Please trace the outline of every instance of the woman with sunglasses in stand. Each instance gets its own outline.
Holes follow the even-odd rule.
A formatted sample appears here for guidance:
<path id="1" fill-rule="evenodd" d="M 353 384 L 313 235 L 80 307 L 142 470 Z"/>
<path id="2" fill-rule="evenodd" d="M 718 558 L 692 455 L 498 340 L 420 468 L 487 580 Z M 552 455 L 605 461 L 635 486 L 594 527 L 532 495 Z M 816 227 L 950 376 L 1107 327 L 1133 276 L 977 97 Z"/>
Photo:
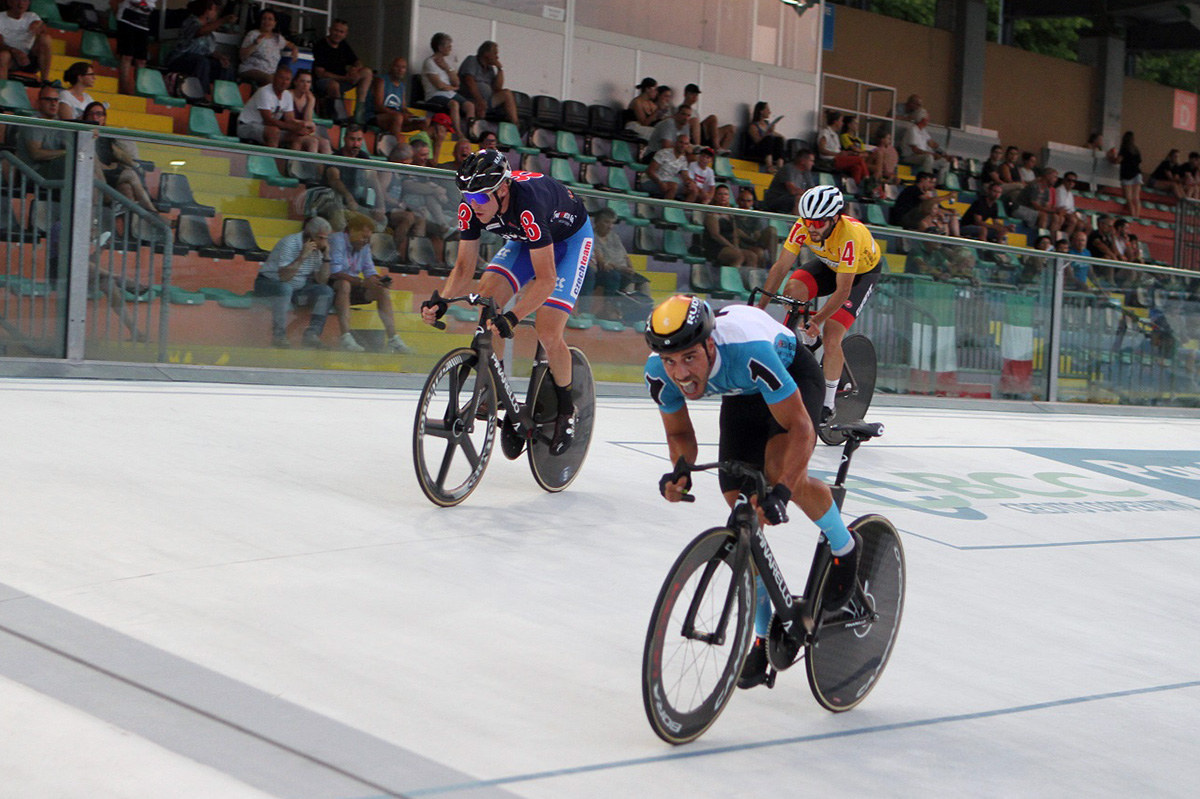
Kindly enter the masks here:
<path id="1" fill-rule="evenodd" d="M 882 255 L 876 241 L 863 223 L 843 214 L 844 199 L 837 187 L 822 185 L 808 190 L 801 197 L 799 204 L 800 217 L 793 226 L 776 261 L 769 271 L 764 287 L 765 291 L 775 293 L 783 285 L 783 293 L 790 297 L 807 301 L 823 296 L 830 297 L 818 312 L 812 315 L 802 334 L 806 344 L 814 343 L 823 333 L 824 347 L 823 366 L 826 388 L 821 420 L 823 426 L 833 416 L 836 393 L 843 368 L 842 340 L 870 296 L 881 272 Z M 816 255 L 816 259 L 792 271 L 800 253 L 805 245 Z M 769 298 L 764 297 L 759 305 L 764 307 Z"/>
<path id="2" fill-rule="evenodd" d="M 456 181 L 464 199 L 458 208 L 459 245 L 455 265 L 438 295 L 421 304 L 422 320 L 431 325 L 447 312 L 447 305 L 440 297 L 462 296 L 474 273 L 480 247 L 479 240 L 484 228 L 508 240 L 484 271 L 476 291 L 502 307 L 516 294 L 512 309 L 492 319 L 492 328 L 504 338 L 512 338 L 518 321 L 537 310 L 535 329 L 546 354 L 555 385 L 559 411 L 550 450 L 555 457 L 567 451 L 574 435 L 575 414 L 571 391 L 571 354 L 562 334 L 583 284 L 593 246 L 593 229 L 582 201 L 560 182 L 536 172 L 512 171 L 505 155 L 495 150 L 482 150 L 469 156 L 458 169 Z"/>

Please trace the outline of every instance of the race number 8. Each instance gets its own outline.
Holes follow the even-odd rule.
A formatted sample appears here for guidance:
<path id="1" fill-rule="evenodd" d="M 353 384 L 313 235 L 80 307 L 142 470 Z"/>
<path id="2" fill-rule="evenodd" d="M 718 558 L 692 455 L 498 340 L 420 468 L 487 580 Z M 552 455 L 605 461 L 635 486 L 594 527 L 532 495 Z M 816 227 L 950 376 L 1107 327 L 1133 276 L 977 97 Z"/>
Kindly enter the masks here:
<path id="1" fill-rule="evenodd" d="M 458 227 L 459 231 L 465 231 L 469 228 L 469 223 L 472 217 L 472 212 L 469 206 L 465 203 L 460 203 L 458 211 Z"/>
<path id="2" fill-rule="evenodd" d="M 542 235 L 540 228 L 535 222 L 532 213 L 526 209 L 520 216 L 520 221 L 525 234 L 530 241 L 536 241 L 540 239 Z"/>

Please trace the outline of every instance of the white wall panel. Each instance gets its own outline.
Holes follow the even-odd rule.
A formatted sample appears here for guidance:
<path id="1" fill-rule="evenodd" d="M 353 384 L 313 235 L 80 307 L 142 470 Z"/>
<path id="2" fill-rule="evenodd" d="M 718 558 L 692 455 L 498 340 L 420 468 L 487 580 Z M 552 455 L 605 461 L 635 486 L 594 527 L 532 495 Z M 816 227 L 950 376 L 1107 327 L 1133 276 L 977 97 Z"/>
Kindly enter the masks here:
<path id="1" fill-rule="evenodd" d="M 816 101 L 816 87 L 809 84 L 795 82 L 773 77 L 763 76 L 763 99 L 770 103 L 774 116 L 787 115 L 780 123 L 776 130 L 787 138 L 800 138 L 810 141 L 814 141 L 816 128 L 814 109 Z"/>
<path id="2" fill-rule="evenodd" d="M 574 66 L 571 84 L 571 96 L 567 98 L 591 104 L 606 104 L 625 108 L 636 93 L 635 86 L 641 80 L 636 74 L 636 52 L 630 48 L 577 38 L 574 44 Z"/>
<path id="3" fill-rule="evenodd" d="M 506 87 L 532 95 L 543 94 L 562 99 L 564 66 L 563 62 L 564 38 L 562 34 L 528 28 L 521 28 L 505 23 L 498 23 L 496 40 L 500 48 L 500 57 L 505 69 Z"/>

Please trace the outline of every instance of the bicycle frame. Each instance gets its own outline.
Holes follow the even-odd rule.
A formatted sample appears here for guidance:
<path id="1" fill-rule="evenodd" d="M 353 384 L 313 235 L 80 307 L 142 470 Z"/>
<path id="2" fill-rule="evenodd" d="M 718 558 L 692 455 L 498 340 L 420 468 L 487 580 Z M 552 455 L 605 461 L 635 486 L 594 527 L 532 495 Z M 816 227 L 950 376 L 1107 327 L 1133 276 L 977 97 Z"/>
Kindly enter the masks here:
<path id="1" fill-rule="evenodd" d="M 501 389 L 497 392 L 500 405 L 516 419 L 520 431 L 524 433 L 534 429 L 531 409 L 528 403 L 523 404 L 518 400 L 494 347 L 492 334 L 487 325 L 497 314 L 496 304 L 492 298 L 473 293 L 461 297 L 441 298 L 435 292 L 434 299 L 441 299 L 448 304 L 463 301 L 480 307 L 480 317 L 471 344 L 479 359 L 486 364 L 494 385 L 498 385 Z M 532 386 L 539 370 L 548 369 L 548 361 L 543 345 L 538 340 L 530 382 Z M 444 329 L 445 323 L 439 321 L 434 324 L 439 329 Z"/>

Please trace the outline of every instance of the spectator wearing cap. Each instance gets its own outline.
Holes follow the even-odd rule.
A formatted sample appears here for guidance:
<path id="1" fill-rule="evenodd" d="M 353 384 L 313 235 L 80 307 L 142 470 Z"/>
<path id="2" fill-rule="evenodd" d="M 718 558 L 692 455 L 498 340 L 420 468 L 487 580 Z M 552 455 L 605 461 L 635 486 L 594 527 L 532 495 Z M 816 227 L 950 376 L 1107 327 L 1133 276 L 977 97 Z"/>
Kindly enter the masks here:
<path id="1" fill-rule="evenodd" d="M 493 41 L 485 41 L 479 47 L 475 55 L 465 58 L 459 70 L 463 93 L 471 98 L 478 113 L 488 119 L 506 121 L 516 125 L 519 121 L 515 98 L 511 90 L 504 88 L 505 78 L 503 67 L 498 56 L 498 44 Z"/>
<path id="2" fill-rule="evenodd" d="M 627 110 L 627 119 L 625 128 L 632 131 L 642 138 L 649 140 L 653 132 L 657 109 L 656 100 L 658 93 L 657 80 L 646 76 L 636 87 L 640 92 L 630 103 Z"/>
<path id="3" fill-rule="evenodd" d="M 717 115 L 709 115 L 701 119 L 698 107 L 701 90 L 697 84 L 691 83 L 684 88 L 684 103 L 692 107 L 693 113 L 691 124 L 692 141 L 713 148 L 716 154 L 723 155 L 729 153 L 736 135 L 736 128 L 733 124 L 720 125 Z"/>
<path id="4" fill-rule="evenodd" d="M 450 133 L 463 130 L 463 117 L 470 119 L 475 117 L 477 109 L 472 101 L 460 92 L 461 83 L 456 67 L 456 63 L 451 54 L 453 41 L 449 34 L 438 32 L 431 39 L 431 48 L 433 52 L 423 63 L 421 78 L 425 93 L 425 101 L 443 108 L 451 120 Z"/>
<path id="5" fill-rule="evenodd" d="M 902 153 L 902 162 L 919 171 L 934 173 L 940 186 L 944 182 L 945 176 L 951 166 L 951 162 L 933 138 L 926 130 L 928 123 L 928 113 L 923 107 L 914 112 L 913 124 L 906 133 Z"/>
<path id="6" fill-rule="evenodd" d="M 715 151 L 710 147 L 703 147 L 697 153 L 696 160 L 689 163 L 687 170 L 690 177 L 697 190 L 695 202 L 706 205 L 711 203 L 716 184 L 716 177 L 712 166 L 715 156 Z"/>
<path id="7" fill-rule="evenodd" d="M 348 23 L 343 19 L 334 19 L 330 25 L 328 35 L 313 45 L 313 70 L 318 92 L 326 104 L 324 116 L 338 120 L 346 116 L 338 107 L 344 93 L 354 88 L 358 99 L 355 116 L 359 122 L 365 121 L 366 101 L 373 77 L 373 71 L 363 65 L 346 39 L 349 29 Z"/>

